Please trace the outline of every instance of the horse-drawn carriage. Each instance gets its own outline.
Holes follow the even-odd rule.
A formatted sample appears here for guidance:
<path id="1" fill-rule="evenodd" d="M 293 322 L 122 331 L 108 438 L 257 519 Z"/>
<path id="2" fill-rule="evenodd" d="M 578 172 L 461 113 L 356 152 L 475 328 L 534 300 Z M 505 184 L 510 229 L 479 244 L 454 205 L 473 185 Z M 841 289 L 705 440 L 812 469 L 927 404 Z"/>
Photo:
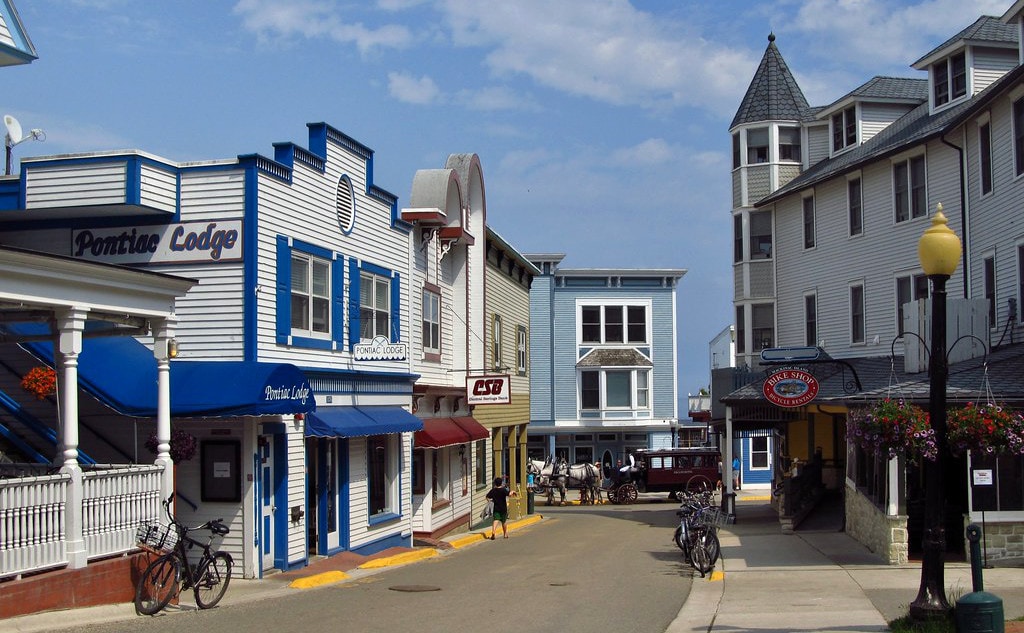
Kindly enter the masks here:
<path id="1" fill-rule="evenodd" d="M 547 496 L 549 506 L 553 503 L 555 490 L 560 493 L 561 503 L 565 503 L 566 489 L 579 489 L 582 503 L 599 502 L 602 491 L 611 503 L 626 504 L 636 502 L 639 493 L 667 492 L 672 499 L 680 491 L 703 491 L 716 489 L 721 480 L 721 455 L 718 447 L 690 447 L 692 448 L 642 449 L 628 456 L 629 463 L 625 465 L 606 465 L 600 470 L 597 465 L 585 463 L 570 465 L 563 459 L 542 461 L 530 460 L 527 472 L 533 476 L 533 493 Z"/>
<path id="2" fill-rule="evenodd" d="M 716 488 L 721 478 L 719 449 L 713 447 L 691 447 L 693 448 L 639 449 L 635 455 L 628 455 L 629 463 L 625 465 L 605 466 L 603 489 L 612 503 L 631 503 L 636 501 L 638 493 L 667 492 L 673 499 L 680 491 L 708 491 Z"/>
<path id="3" fill-rule="evenodd" d="M 581 503 L 595 503 L 599 500 L 600 490 L 600 472 L 596 465 L 585 462 L 571 465 L 564 458 L 555 460 L 550 457 L 546 461 L 529 460 L 527 466 L 528 475 L 532 475 L 532 489 L 534 494 L 546 496 L 548 505 L 554 504 L 554 492 L 559 491 L 561 505 L 565 504 L 566 493 L 568 489 L 579 489 Z"/>

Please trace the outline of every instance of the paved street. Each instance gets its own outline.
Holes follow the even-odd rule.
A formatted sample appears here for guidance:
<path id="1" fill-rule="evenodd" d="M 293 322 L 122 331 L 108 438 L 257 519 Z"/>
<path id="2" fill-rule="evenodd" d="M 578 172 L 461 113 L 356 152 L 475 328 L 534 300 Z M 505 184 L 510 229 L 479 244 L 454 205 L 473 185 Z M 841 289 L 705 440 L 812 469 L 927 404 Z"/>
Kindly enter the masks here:
<path id="1" fill-rule="evenodd" d="M 514 532 L 508 540 L 484 541 L 420 563 L 387 569 L 370 576 L 307 590 L 287 590 L 255 601 L 227 602 L 223 607 L 203 612 L 176 612 L 151 618 L 134 616 L 116 622 L 88 626 L 74 625 L 73 613 L 69 613 L 67 629 L 95 633 L 122 631 L 230 631 L 289 631 L 343 629 L 349 631 L 457 631 L 470 627 L 496 631 L 524 631 L 524 627 L 562 631 L 618 631 L 662 633 L 687 599 L 692 575 L 671 540 L 675 503 L 649 503 L 630 506 L 564 507 L 537 506 L 545 521 Z"/>

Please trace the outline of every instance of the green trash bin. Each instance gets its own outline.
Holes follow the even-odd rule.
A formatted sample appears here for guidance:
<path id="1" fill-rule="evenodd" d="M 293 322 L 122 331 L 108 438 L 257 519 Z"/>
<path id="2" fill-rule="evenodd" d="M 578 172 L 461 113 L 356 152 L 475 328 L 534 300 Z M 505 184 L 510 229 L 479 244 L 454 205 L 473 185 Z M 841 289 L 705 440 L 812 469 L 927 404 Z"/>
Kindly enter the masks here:
<path id="1" fill-rule="evenodd" d="M 958 633 L 1005 633 L 1005 621 L 1003 603 L 999 597 L 984 591 L 975 591 L 965 595 L 957 601 L 955 610 L 956 628 Z"/>

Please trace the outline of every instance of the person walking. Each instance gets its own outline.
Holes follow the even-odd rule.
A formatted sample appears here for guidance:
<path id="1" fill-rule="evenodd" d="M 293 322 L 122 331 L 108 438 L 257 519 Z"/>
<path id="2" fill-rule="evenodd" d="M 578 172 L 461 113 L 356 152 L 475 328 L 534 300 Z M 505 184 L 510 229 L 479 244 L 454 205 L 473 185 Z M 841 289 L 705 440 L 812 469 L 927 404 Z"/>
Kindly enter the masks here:
<path id="1" fill-rule="evenodd" d="M 494 481 L 494 485 L 490 491 L 486 494 L 486 498 L 493 503 L 493 518 L 492 527 L 489 539 L 494 540 L 497 529 L 500 524 L 503 536 L 506 540 L 508 538 L 506 522 L 508 517 L 508 511 L 507 498 L 510 496 L 518 496 L 514 490 L 510 492 L 505 485 L 502 477 L 497 477 Z"/>
<path id="2" fill-rule="evenodd" d="M 732 464 L 733 490 L 740 490 L 740 472 L 741 464 L 740 460 L 738 456 L 734 456 Z"/>

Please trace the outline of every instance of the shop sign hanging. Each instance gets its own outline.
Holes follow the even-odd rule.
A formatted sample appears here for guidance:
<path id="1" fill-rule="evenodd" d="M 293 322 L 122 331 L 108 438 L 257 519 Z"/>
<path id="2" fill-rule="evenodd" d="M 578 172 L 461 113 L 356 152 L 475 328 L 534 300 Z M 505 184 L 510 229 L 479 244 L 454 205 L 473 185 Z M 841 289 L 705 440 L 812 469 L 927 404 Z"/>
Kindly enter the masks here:
<path id="1" fill-rule="evenodd" d="M 763 385 L 763 394 L 768 401 L 778 406 L 790 408 L 806 405 L 816 397 L 819 387 L 817 379 L 811 374 L 804 370 L 788 368 L 778 370 L 769 375 Z"/>

